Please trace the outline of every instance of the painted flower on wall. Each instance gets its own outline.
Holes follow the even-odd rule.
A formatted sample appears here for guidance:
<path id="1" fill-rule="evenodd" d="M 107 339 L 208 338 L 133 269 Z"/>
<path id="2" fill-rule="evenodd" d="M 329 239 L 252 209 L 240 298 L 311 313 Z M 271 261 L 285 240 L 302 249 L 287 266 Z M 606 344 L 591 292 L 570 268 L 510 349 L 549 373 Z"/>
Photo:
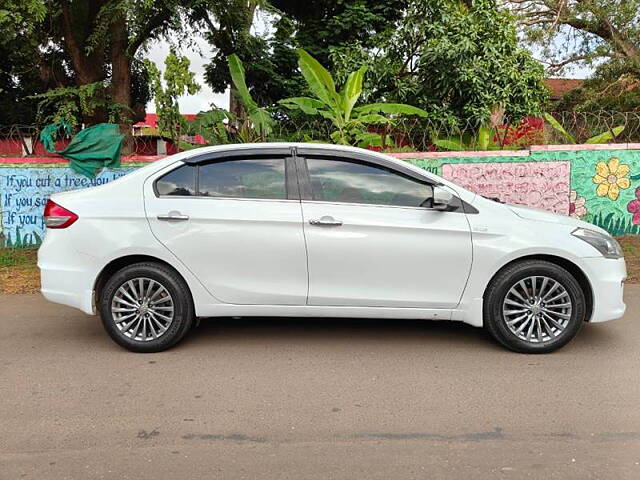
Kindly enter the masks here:
<path id="1" fill-rule="evenodd" d="M 620 164 L 618 158 L 612 156 L 608 163 L 600 162 L 596 165 L 596 174 L 593 178 L 593 182 L 598 185 L 596 189 L 597 195 L 601 197 L 608 196 L 612 201 L 616 201 L 619 197 L 620 189 L 628 189 L 630 186 L 630 179 L 627 177 L 630 170 L 628 164 Z"/>
<path id="2" fill-rule="evenodd" d="M 627 210 L 633 214 L 632 223 L 636 225 L 640 225 L 640 188 L 637 188 L 635 192 L 636 199 L 630 202 L 627 206 Z"/>
<path id="3" fill-rule="evenodd" d="M 571 190 L 570 194 L 569 213 L 570 216 L 579 219 L 585 216 L 588 212 L 586 206 L 586 201 L 584 197 L 578 195 L 575 190 Z"/>

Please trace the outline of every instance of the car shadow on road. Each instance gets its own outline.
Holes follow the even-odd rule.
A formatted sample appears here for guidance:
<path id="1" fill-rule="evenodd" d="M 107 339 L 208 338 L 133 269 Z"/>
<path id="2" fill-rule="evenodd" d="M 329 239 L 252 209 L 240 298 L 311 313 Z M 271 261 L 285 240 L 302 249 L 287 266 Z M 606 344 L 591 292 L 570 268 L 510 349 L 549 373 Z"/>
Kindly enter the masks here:
<path id="1" fill-rule="evenodd" d="M 461 322 L 385 319 L 323 318 L 253 317 L 232 318 L 228 317 L 219 318 L 203 318 L 198 325 L 183 342 L 183 346 L 203 346 L 218 342 L 227 344 L 235 342 L 246 344 L 256 342 L 264 345 L 270 342 L 289 343 L 322 344 L 326 342 L 356 344 L 403 343 L 408 345 L 418 343 L 427 347 L 445 346 L 449 349 L 462 348 L 470 348 L 487 351 L 506 351 L 484 329 L 472 327 Z M 589 350 L 614 345 L 618 340 L 616 332 L 604 325 L 590 325 L 586 324 L 568 347 L 572 350 Z"/>
<path id="2" fill-rule="evenodd" d="M 361 345 L 383 343 L 419 343 L 428 346 L 445 343 L 452 347 L 500 349 L 483 329 L 475 328 L 460 322 L 386 319 L 257 317 L 225 318 L 202 318 L 199 325 L 183 343 L 195 345 L 206 344 L 216 341 L 245 343 L 255 341 L 265 343 L 269 341 L 314 344 L 321 344 L 328 342 L 353 344 L 355 342 Z"/>

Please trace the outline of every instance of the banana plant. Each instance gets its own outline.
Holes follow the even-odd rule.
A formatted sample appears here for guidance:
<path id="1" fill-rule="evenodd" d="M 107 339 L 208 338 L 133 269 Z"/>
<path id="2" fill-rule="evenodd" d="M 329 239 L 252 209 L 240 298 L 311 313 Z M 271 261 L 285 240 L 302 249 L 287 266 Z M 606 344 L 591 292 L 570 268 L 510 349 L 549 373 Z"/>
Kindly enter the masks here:
<path id="1" fill-rule="evenodd" d="M 218 145 L 232 143 L 230 132 L 228 128 L 228 124 L 233 121 L 233 116 L 227 111 L 223 109 L 214 109 L 206 112 L 199 112 L 193 120 L 188 120 L 188 133 L 192 135 L 201 135 L 208 145 Z"/>
<path id="2" fill-rule="evenodd" d="M 209 111 L 198 113 L 195 118 L 191 120 L 187 120 L 187 133 L 190 135 L 199 135 L 206 141 L 208 145 L 220 145 L 234 143 L 251 143 L 264 141 L 264 136 L 259 135 L 258 131 L 248 122 L 239 122 L 236 116 L 227 110 L 215 108 Z M 180 141 L 180 148 L 186 150 L 197 148 L 202 145 L 191 145 L 186 142 Z"/>
<path id="3" fill-rule="evenodd" d="M 244 107 L 251 123 L 251 127 L 255 130 L 262 139 L 266 138 L 273 130 L 273 120 L 267 111 L 263 108 L 259 107 L 253 99 L 248 89 L 246 84 L 244 67 L 237 55 L 233 54 L 227 58 L 232 82 L 235 88 L 235 92 L 238 99 Z M 246 125 L 240 126 L 239 130 L 248 130 Z"/>
<path id="4" fill-rule="evenodd" d="M 584 141 L 585 144 L 602 144 L 614 139 L 620 135 L 626 127 L 622 125 L 614 127 L 609 130 L 594 136 Z M 544 113 L 545 120 L 566 140 L 568 144 L 574 144 L 578 143 L 575 137 L 568 133 L 556 119 L 550 113 Z"/>
<path id="5" fill-rule="evenodd" d="M 368 131 L 368 125 L 384 125 L 384 131 L 388 131 L 394 124 L 397 115 L 416 115 L 427 118 L 428 113 L 420 108 L 404 104 L 394 103 L 373 103 L 360 106 L 356 105 L 362 93 L 363 80 L 367 69 L 363 66 L 350 74 L 342 88 L 338 91 L 333 77 L 319 62 L 303 49 L 298 49 L 298 65 L 311 93 L 315 97 L 293 97 L 281 100 L 279 103 L 285 107 L 293 110 L 297 109 L 308 115 L 321 116 L 329 120 L 335 129 L 330 135 L 332 142 L 339 144 L 357 144 L 362 147 L 373 145 L 385 147 L 385 137 L 378 133 Z"/>

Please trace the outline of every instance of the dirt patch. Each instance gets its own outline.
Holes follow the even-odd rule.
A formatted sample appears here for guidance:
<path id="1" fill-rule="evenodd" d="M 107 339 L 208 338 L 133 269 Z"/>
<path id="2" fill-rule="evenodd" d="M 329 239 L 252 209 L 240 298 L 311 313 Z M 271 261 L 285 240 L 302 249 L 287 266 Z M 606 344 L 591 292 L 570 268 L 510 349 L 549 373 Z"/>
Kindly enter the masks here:
<path id="1" fill-rule="evenodd" d="M 640 235 L 633 236 L 629 236 L 617 237 L 624 250 L 628 273 L 628 278 L 627 283 L 640 283 Z"/>
<path id="2" fill-rule="evenodd" d="M 39 271 L 37 267 L 37 250 L 7 249 L 2 248 L 0 251 L 0 294 L 13 294 L 34 293 L 39 291 L 40 285 Z"/>

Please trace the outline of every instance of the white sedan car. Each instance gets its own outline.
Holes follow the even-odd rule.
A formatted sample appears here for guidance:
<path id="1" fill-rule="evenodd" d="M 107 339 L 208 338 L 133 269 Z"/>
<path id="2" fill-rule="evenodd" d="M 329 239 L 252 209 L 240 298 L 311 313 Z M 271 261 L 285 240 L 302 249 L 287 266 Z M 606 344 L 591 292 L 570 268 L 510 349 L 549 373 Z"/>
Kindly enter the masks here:
<path id="1" fill-rule="evenodd" d="M 241 316 L 353 317 L 451 320 L 485 328 L 503 345 L 517 352 L 535 353 L 550 352 L 569 342 L 585 322 L 604 322 L 624 315 L 623 290 L 626 268 L 619 244 L 604 230 L 576 219 L 486 199 L 403 161 L 360 149 L 328 145 L 267 143 L 202 148 L 167 157 L 108 184 L 84 190 L 53 194 L 44 211 L 47 232 L 38 256 L 43 294 L 47 299 L 77 308 L 88 314 L 100 313 L 106 331 L 119 345 L 136 352 L 157 352 L 175 345 L 188 333 L 196 317 Z"/>

